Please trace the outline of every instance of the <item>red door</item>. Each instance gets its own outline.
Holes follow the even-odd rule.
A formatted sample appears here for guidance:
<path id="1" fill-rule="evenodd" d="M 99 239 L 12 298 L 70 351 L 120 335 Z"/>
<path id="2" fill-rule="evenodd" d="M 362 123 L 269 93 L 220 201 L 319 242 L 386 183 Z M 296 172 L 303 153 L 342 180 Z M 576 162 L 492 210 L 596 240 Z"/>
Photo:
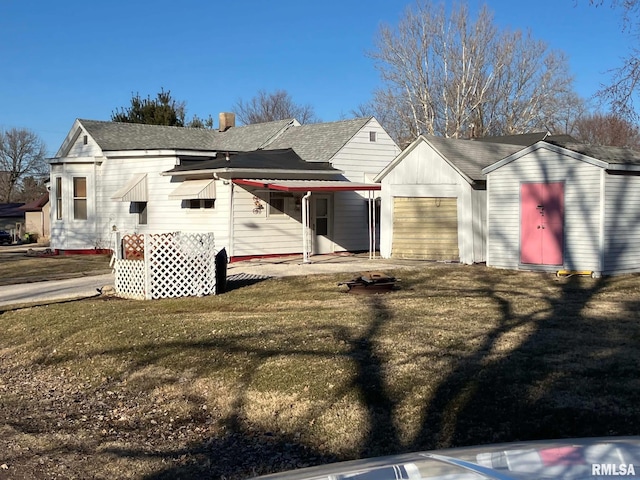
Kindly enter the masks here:
<path id="1" fill-rule="evenodd" d="M 521 226 L 520 245 L 521 263 L 526 264 L 553 265 L 563 265 L 563 251 L 564 185 L 561 181 L 554 183 L 529 183 L 521 184 L 520 194 L 521 202 Z"/>

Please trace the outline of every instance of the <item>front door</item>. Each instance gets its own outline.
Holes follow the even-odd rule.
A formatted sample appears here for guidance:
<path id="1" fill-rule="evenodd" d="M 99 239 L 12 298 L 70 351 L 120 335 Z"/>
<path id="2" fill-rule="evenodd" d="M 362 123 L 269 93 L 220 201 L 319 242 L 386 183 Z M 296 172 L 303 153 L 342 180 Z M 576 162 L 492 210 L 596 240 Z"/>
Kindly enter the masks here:
<path id="1" fill-rule="evenodd" d="M 564 237 L 563 229 L 564 211 L 564 183 L 560 182 L 552 183 L 522 183 L 520 190 L 521 211 L 520 246 L 521 264 L 554 265 L 563 265 Z"/>
<path id="2" fill-rule="evenodd" d="M 313 239 L 313 254 L 320 254 L 333 253 L 334 249 L 333 243 L 331 239 L 332 233 L 332 217 L 331 213 L 332 209 L 331 200 L 331 196 L 327 195 L 316 195 L 312 195 L 313 203 L 312 217 Z"/>

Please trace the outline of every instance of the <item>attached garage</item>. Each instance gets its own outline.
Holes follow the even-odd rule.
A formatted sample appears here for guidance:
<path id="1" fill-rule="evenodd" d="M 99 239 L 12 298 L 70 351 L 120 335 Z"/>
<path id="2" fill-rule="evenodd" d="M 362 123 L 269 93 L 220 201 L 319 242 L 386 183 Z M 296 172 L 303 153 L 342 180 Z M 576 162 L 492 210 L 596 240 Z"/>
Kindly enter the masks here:
<path id="1" fill-rule="evenodd" d="M 383 258 L 399 258 L 444 261 L 457 261 L 468 264 L 484 262 L 486 253 L 486 178 L 481 169 L 523 148 L 522 145 L 489 143 L 429 136 L 420 136 L 376 177 L 375 181 L 381 183 L 380 252 Z"/>
<path id="2" fill-rule="evenodd" d="M 393 232 L 391 256 L 395 258 L 401 258 L 427 260 L 442 260 L 459 261 L 457 198 L 427 197 L 393 197 Z"/>

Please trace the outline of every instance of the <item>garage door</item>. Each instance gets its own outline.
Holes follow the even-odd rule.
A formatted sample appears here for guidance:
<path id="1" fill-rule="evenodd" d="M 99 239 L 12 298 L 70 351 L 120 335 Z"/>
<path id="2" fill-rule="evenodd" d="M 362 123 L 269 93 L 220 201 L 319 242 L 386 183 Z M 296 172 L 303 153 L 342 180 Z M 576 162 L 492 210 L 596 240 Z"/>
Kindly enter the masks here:
<path id="1" fill-rule="evenodd" d="M 446 198 L 420 197 L 416 198 L 402 197 L 394 197 L 393 214 L 392 257 L 399 258 L 432 260 L 459 261 L 458 238 L 457 198 Z"/>

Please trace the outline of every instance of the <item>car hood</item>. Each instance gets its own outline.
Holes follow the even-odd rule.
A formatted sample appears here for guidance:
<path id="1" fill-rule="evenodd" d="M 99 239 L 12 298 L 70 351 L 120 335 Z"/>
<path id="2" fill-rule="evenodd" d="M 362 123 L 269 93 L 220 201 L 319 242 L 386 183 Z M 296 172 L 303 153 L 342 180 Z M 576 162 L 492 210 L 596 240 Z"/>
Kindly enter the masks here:
<path id="1" fill-rule="evenodd" d="M 263 480 L 269 479 L 292 480 L 436 480 L 523 479 L 585 479 L 596 480 L 600 478 L 640 478 L 640 437 L 614 437 L 510 443 L 421 452 L 332 464 L 258 477 Z"/>

